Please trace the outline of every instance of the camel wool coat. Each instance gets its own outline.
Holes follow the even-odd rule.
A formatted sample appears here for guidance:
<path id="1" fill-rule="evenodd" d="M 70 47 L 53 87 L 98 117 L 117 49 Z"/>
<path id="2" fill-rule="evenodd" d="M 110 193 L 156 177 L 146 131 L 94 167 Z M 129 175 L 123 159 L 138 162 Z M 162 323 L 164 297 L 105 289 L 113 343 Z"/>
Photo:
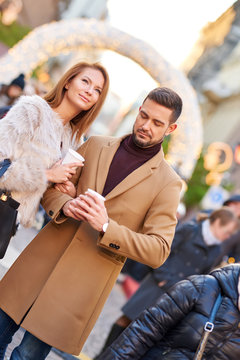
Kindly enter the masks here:
<path id="1" fill-rule="evenodd" d="M 169 254 L 176 223 L 176 214 L 181 186 L 181 181 L 174 171 L 165 161 L 162 150 L 159 153 L 130 174 L 107 195 L 105 203 L 109 217 L 109 225 L 103 237 L 87 223 L 74 220 L 61 215 L 61 208 L 70 197 L 52 188 L 47 190 L 42 201 L 44 207 L 54 219 L 36 236 L 15 262 L 0 283 L 0 307 L 25 329 L 43 341 L 61 350 L 77 355 L 81 350 L 98 317 L 109 294 L 127 257 L 146 264 L 154 268 L 158 267 L 165 261 Z M 85 165 L 72 179 L 77 187 L 77 194 L 83 193 L 89 188 L 102 193 L 112 159 L 122 140 L 109 137 L 93 136 L 79 148 L 79 152 L 85 159 Z"/>

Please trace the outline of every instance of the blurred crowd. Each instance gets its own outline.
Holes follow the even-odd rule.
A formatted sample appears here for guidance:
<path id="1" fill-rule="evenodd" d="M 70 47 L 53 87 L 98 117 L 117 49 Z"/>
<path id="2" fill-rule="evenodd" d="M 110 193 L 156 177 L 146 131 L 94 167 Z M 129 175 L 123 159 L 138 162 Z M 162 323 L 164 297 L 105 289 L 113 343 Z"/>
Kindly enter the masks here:
<path id="1" fill-rule="evenodd" d="M 18 99 L 21 95 L 32 95 L 36 94 L 42 97 L 46 92 L 45 86 L 36 78 L 31 78 L 26 81 L 25 76 L 22 72 L 8 84 L 2 83 L 0 85 L 0 118 L 4 116 L 5 113 L 9 110 L 11 106 L 15 104 Z"/>

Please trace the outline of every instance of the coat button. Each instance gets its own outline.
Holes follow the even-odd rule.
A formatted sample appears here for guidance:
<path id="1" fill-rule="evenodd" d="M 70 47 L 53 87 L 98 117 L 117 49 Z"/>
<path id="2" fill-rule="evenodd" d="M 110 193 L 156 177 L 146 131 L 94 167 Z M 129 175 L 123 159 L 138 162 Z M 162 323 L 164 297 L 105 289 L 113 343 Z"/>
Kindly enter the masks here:
<path id="1" fill-rule="evenodd" d="M 117 250 L 121 247 L 117 245 L 115 247 Z"/>
<path id="2" fill-rule="evenodd" d="M 114 244 L 112 243 L 109 244 L 110 247 L 114 247 Z"/>
<path id="3" fill-rule="evenodd" d="M 50 217 L 51 216 L 55 213 L 51 210 L 49 212 Z"/>

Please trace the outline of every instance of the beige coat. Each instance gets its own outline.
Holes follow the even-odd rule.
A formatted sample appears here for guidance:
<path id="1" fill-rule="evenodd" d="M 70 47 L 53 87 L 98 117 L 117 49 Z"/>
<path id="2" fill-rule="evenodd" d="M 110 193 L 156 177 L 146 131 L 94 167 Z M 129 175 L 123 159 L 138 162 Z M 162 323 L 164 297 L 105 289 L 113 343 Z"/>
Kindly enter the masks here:
<path id="1" fill-rule="evenodd" d="M 55 220 L 48 224 L 22 253 L 0 283 L 0 307 L 18 323 L 22 320 L 29 308 L 32 307 L 22 322 L 23 327 L 42 340 L 57 348 L 70 353 L 78 354 L 92 329 L 127 257 L 154 267 L 159 267 L 168 257 L 176 223 L 176 214 L 181 186 L 180 179 L 165 161 L 162 150 L 160 152 L 128 176 L 106 196 L 106 206 L 110 220 L 106 233 L 102 237 L 86 223 L 82 223 L 61 217 L 59 211 L 69 197 L 51 188 L 45 193 L 43 204 L 48 212 Z M 78 176 L 74 176 L 78 194 L 85 192 L 88 187 L 101 193 L 103 189 L 111 161 L 122 139 L 95 136 L 90 138 L 79 150 L 86 160 L 78 183 Z M 112 243 L 118 245 L 116 249 L 109 245 Z"/>

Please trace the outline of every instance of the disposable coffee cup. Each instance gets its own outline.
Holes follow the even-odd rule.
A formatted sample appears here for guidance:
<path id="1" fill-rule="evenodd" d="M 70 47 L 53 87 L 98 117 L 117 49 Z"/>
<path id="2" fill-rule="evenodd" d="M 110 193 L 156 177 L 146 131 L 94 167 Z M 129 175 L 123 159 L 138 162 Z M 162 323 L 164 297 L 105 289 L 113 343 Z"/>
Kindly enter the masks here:
<path id="1" fill-rule="evenodd" d="M 91 193 L 91 194 L 96 196 L 100 199 L 104 201 L 105 201 L 105 197 L 104 197 L 100 194 L 97 192 L 93 190 L 88 188 L 87 192 Z"/>
<path id="2" fill-rule="evenodd" d="M 75 151 L 71 149 L 68 149 L 68 151 L 63 160 L 62 163 L 63 164 L 73 163 L 78 162 L 84 162 L 85 160 L 80 154 Z"/>

